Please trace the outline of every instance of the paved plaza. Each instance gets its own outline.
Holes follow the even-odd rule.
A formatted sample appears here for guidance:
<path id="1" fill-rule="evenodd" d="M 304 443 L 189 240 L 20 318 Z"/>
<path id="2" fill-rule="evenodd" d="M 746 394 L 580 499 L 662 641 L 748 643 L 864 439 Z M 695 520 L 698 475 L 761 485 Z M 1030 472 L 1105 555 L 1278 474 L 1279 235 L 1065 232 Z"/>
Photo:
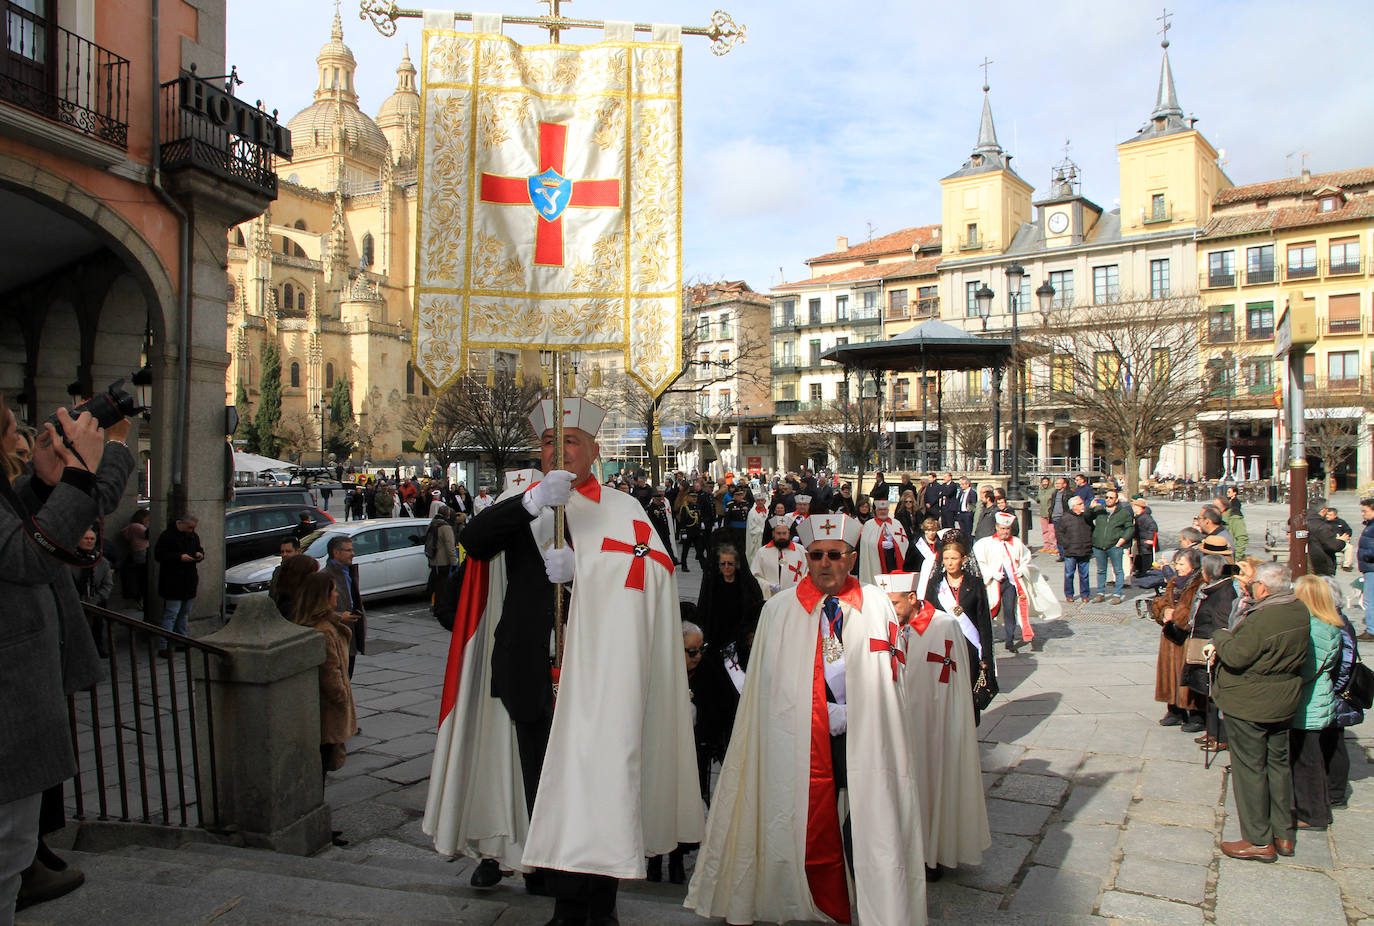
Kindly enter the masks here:
<path id="1" fill-rule="evenodd" d="M 1158 629 L 1136 618 L 1130 600 L 1124 605 L 1069 608 L 1064 620 L 1039 624 L 1034 646 L 998 661 L 1002 690 L 978 730 L 993 843 L 979 867 L 957 869 L 929 888 L 929 911 L 933 923 L 1050 924 L 1339 924 L 1374 926 L 1374 786 L 1368 754 L 1374 727 L 1349 730 L 1353 794 L 1330 830 L 1300 832 L 1295 856 L 1272 865 L 1226 859 L 1217 844 L 1237 837 L 1225 752 L 1207 769 L 1192 736 L 1157 724 L 1163 709 L 1152 700 Z M 440 859 L 420 829 L 448 636 L 417 602 L 405 601 L 373 608 L 369 617 L 369 656 L 359 659 L 354 686 L 362 735 L 350 742 L 347 765 L 329 777 L 326 799 L 350 844 L 307 859 L 202 843 L 173 849 L 132 847 L 103 854 L 68 853 L 90 876 L 86 888 L 18 916 L 23 924 L 455 923 L 539 926 L 550 916 L 550 901 L 526 896 L 515 878 L 487 893 L 466 886 L 472 863 Z M 641 882 L 624 885 L 621 922 L 638 926 L 704 922 L 679 906 L 685 887 Z M 1198 506 L 1189 502 L 1156 505 L 1163 532 L 1177 532 Z M 683 598 L 695 598 L 700 572 L 695 568 L 680 583 Z M 1252 541 L 1269 511 L 1250 512 Z M 1057 563 L 1043 554 L 1036 561 L 1057 581 Z"/>

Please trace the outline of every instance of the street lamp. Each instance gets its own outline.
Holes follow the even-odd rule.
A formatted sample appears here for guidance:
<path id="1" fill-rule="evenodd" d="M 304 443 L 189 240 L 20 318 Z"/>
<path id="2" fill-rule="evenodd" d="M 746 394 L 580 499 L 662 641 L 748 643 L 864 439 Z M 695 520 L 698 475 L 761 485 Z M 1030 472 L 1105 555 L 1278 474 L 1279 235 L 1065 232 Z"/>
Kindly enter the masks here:
<path id="1" fill-rule="evenodd" d="M 1226 408 L 1225 431 L 1223 458 L 1223 482 L 1229 481 L 1234 467 L 1234 452 L 1231 445 L 1231 418 L 1232 396 L 1235 378 L 1233 370 L 1236 358 L 1228 347 L 1222 355 L 1224 373 L 1222 377 L 1222 383 L 1226 396 Z"/>
<path id="2" fill-rule="evenodd" d="M 331 409 L 330 403 L 327 399 L 323 398 L 316 405 L 316 412 L 320 420 L 321 447 L 320 454 L 320 465 L 322 469 L 325 465 L 325 454 L 326 450 L 325 439 L 325 428 Z"/>
<path id="3" fill-rule="evenodd" d="M 749 406 L 736 402 L 735 407 L 737 418 L 737 424 L 738 448 L 735 469 L 742 473 L 746 471 L 741 465 L 741 461 L 744 453 L 744 436 L 742 428 L 742 418 L 743 414 L 749 411 Z"/>
<path id="4" fill-rule="evenodd" d="M 1021 360 L 1019 354 L 1019 328 L 1018 315 L 1021 284 L 1026 272 L 1020 264 L 1013 263 L 1005 269 L 1009 305 L 1012 321 L 1012 428 L 1010 482 L 1007 495 L 1009 499 L 1020 500 L 1022 496 L 1020 489 L 1020 464 L 1022 435 L 1021 418 L 1021 407 L 1023 400 L 1021 393 Z"/>

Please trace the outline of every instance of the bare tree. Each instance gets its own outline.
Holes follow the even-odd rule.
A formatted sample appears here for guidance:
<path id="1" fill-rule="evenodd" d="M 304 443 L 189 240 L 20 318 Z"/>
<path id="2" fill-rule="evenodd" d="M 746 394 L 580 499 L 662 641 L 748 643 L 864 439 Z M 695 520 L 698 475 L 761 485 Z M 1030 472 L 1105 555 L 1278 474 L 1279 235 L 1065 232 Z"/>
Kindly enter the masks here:
<path id="1" fill-rule="evenodd" d="M 423 448 L 433 456 L 444 469 L 458 460 L 481 457 L 498 472 L 503 472 L 516 460 L 534 452 L 535 442 L 529 430 L 528 416 L 531 408 L 544 391 L 541 383 L 518 384 L 510 375 L 495 375 L 489 383 L 481 374 L 463 376 L 437 397 L 412 397 L 401 412 L 404 432 L 416 435 L 417 446 L 422 434 L 425 438 Z"/>
<path id="2" fill-rule="evenodd" d="M 1363 411 L 1366 403 L 1357 396 L 1314 396 L 1315 390 L 1308 392 L 1305 420 L 1305 441 L 1307 453 L 1322 460 L 1324 476 L 1329 479 L 1358 449 L 1360 425 L 1363 415 L 1345 416 L 1336 414 L 1337 410 L 1357 406 Z"/>
<path id="3" fill-rule="evenodd" d="M 699 350 L 704 340 L 694 324 L 686 323 L 682 337 L 682 368 L 659 396 L 652 396 L 627 373 L 604 385 L 612 400 L 619 403 L 626 416 L 644 429 L 646 446 L 649 450 L 651 479 L 656 483 L 661 477 L 660 459 L 654 448 L 654 439 L 663 423 L 675 417 L 691 423 L 699 408 L 694 399 L 696 395 L 726 383 L 732 383 L 735 402 L 745 386 L 764 384 L 766 380 L 770 348 L 766 328 L 762 333 L 743 326 L 743 314 L 735 309 L 730 320 L 734 336 L 734 353 L 729 362 L 701 358 Z M 719 456 L 719 451 L 712 437 L 707 437 Z M 699 428 L 698 433 L 714 435 L 714 430 L 702 432 Z M 684 294 L 684 307 L 690 299 Z M 725 417 L 734 412 L 732 407 Z"/>
<path id="4" fill-rule="evenodd" d="M 806 431 L 798 437 L 809 452 L 823 451 L 838 461 L 840 467 L 845 467 L 847 459 L 852 459 L 856 470 L 856 483 L 861 485 L 869 459 L 878 453 L 880 428 L 878 399 L 874 396 L 863 397 L 863 382 L 872 375 L 866 371 L 858 370 L 856 376 L 858 388 L 852 390 L 847 387 L 841 397 L 819 408 L 807 412 L 800 416 Z M 846 369 L 846 385 L 849 381 L 849 374 Z"/>
<path id="5" fill-rule="evenodd" d="M 1152 458 L 1174 437 L 1179 428 L 1195 419 L 1208 388 L 1207 375 L 1196 359 L 1203 315 L 1196 294 L 1162 298 L 1125 298 L 1112 306 L 1108 321 L 1100 312 L 1071 308 L 1050 311 L 1040 329 L 1022 333 L 1027 342 L 1049 348 L 1048 362 L 1032 373 L 1049 391 L 1054 400 L 1067 406 L 1122 456 L 1127 493 L 1135 493 L 1139 478 L 1139 461 Z"/>
<path id="6" fill-rule="evenodd" d="M 316 449 L 319 436 L 319 428 L 310 416 L 300 413 L 294 413 L 281 418 L 274 432 L 279 444 L 280 452 L 289 457 L 298 465 L 302 465 L 304 456 L 308 451 Z"/>

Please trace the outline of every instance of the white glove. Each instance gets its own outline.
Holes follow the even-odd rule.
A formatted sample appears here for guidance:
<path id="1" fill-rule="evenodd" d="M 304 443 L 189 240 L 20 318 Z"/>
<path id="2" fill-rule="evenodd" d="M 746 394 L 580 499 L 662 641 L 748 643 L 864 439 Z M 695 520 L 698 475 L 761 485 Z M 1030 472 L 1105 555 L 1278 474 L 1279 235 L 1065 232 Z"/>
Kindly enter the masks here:
<path id="1" fill-rule="evenodd" d="M 847 733 L 847 708 L 845 704 L 827 703 L 829 718 L 829 729 L 830 735 L 835 736 Z"/>
<path id="2" fill-rule="evenodd" d="M 543 555 L 548 580 L 552 583 L 559 584 L 570 582 L 573 578 L 574 570 L 574 551 L 568 547 L 561 548 L 551 548 L 545 551 Z"/>
<path id="3" fill-rule="evenodd" d="M 544 475 L 535 487 L 523 495 L 522 505 L 533 516 L 537 516 L 541 509 L 565 505 L 571 496 L 573 473 L 563 470 L 554 470 Z"/>
<path id="4" fill-rule="evenodd" d="M 781 586 L 777 584 L 772 584 L 769 586 L 770 594 L 776 594 L 781 590 Z"/>

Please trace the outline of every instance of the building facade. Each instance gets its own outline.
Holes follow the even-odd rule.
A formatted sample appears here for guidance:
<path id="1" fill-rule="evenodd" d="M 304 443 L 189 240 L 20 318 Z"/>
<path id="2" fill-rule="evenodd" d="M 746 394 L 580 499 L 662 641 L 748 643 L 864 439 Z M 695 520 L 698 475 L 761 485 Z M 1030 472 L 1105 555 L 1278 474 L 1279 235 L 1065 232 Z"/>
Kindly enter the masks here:
<path id="1" fill-rule="evenodd" d="M 90 397 L 139 368 L 151 375 L 144 395 L 152 412 L 133 432 L 141 465 L 118 510 L 107 517 L 107 532 L 119 529 L 142 495 L 148 498 L 155 532 L 180 510 L 197 513 L 206 554 L 193 619 L 219 614 L 222 595 L 222 512 L 229 471 L 225 400 L 226 230 L 261 213 L 276 194 L 274 154 L 290 154 L 289 137 L 269 114 L 232 96 L 233 85 L 197 75 L 224 75 L 225 0 L 192 0 L 176 4 L 48 1 L 8 5 L 0 85 L 0 204 L 7 218 L 0 239 L 0 388 L 20 419 L 36 425 L 61 406 Z"/>
<path id="2" fill-rule="evenodd" d="M 1328 467 L 1309 443 L 1312 471 L 1336 477 L 1340 486 L 1353 489 L 1374 479 L 1374 453 L 1371 448 L 1371 377 L 1374 373 L 1374 291 L 1368 256 L 1374 241 L 1374 168 L 1365 167 L 1248 184 L 1223 191 L 1214 199 L 1213 216 L 1197 240 L 1199 285 L 1207 315 L 1199 361 L 1218 384 L 1202 418 L 1207 473 L 1218 474 L 1228 445 L 1241 461 L 1253 461 L 1260 475 L 1267 475 L 1276 461 L 1282 470 L 1287 438 L 1281 417 L 1284 365 L 1274 359 L 1275 323 L 1286 307 L 1311 306 L 1317 318 L 1317 340 L 1303 358 L 1309 423 L 1332 417 L 1347 423 L 1355 438 L 1354 453 L 1338 466 Z"/>
<path id="3" fill-rule="evenodd" d="M 418 459 L 403 437 L 408 398 L 429 395 L 429 387 L 410 366 L 414 229 L 417 191 L 416 156 L 421 111 L 415 69 L 407 52 L 398 65 L 396 90 L 378 108 L 375 120 L 361 109 L 355 81 L 357 62 L 343 39 L 342 23 L 336 11 L 329 38 L 317 55 L 317 83 L 312 104 L 289 119 L 295 151 L 277 200 L 266 213 L 230 231 L 227 274 L 231 305 L 226 328 L 231 360 L 223 388 L 228 402 L 245 393 L 250 413 L 256 411 L 261 393 L 265 343 L 274 342 L 280 357 L 282 390 L 280 435 L 287 439 L 281 454 L 311 465 L 325 460 L 320 416 L 329 417 L 328 401 L 338 379 L 347 378 L 358 442 L 352 461 L 390 468 Z"/>

